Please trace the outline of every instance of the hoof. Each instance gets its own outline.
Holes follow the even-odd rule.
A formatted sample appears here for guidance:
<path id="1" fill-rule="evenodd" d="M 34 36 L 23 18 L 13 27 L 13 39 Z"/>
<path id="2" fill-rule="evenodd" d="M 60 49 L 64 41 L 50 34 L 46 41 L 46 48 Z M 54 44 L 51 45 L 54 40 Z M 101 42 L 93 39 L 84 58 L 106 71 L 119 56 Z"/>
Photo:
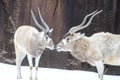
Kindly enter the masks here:
<path id="1" fill-rule="evenodd" d="M 33 80 L 32 76 L 31 78 L 30 76 L 29 80 Z"/>
<path id="2" fill-rule="evenodd" d="M 34 80 L 38 80 L 38 76 L 37 78 L 36 76 Z"/>
<path id="3" fill-rule="evenodd" d="M 22 79 L 22 77 L 21 76 L 17 76 L 17 79 Z"/>

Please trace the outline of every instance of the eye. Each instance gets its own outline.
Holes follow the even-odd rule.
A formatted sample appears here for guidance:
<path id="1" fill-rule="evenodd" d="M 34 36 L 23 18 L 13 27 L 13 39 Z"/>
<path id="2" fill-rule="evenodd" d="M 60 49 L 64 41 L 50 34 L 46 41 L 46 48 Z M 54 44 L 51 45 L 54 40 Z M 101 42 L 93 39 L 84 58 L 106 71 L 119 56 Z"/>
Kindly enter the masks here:
<path id="1" fill-rule="evenodd" d="M 69 41 L 71 39 L 68 38 L 65 40 Z"/>
<path id="2" fill-rule="evenodd" d="M 74 34 L 71 34 L 71 36 L 74 36 Z"/>
<path id="3" fill-rule="evenodd" d="M 48 36 L 45 38 L 48 39 Z"/>

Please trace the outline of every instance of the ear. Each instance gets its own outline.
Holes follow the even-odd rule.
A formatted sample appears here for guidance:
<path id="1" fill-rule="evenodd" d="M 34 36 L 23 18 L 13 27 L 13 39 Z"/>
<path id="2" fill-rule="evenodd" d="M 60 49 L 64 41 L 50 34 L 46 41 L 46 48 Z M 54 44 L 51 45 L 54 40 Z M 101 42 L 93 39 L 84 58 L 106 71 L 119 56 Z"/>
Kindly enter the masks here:
<path id="1" fill-rule="evenodd" d="M 85 34 L 86 33 L 81 34 L 84 36 Z"/>
<path id="2" fill-rule="evenodd" d="M 33 36 L 37 38 L 38 36 L 38 34 L 37 33 L 33 33 Z"/>
<path id="3" fill-rule="evenodd" d="M 75 40 L 79 39 L 81 37 L 81 33 L 80 32 L 75 34 L 78 34 L 76 35 L 76 39 Z"/>
<path id="4" fill-rule="evenodd" d="M 43 31 L 39 33 L 39 35 L 42 39 L 44 37 L 45 33 L 44 31 Z"/>
<path id="5" fill-rule="evenodd" d="M 51 33 L 52 33 L 53 29 L 53 28 L 48 31 Z"/>
<path id="6" fill-rule="evenodd" d="M 81 36 L 82 35 L 77 35 L 76 38 L 76 40 L 80 38 Z"/>
<path id="7" fill-rule="evenodd" d="M 77 35 L 81 35 L 80 31 L 78 34 L 77 32 Z"/>

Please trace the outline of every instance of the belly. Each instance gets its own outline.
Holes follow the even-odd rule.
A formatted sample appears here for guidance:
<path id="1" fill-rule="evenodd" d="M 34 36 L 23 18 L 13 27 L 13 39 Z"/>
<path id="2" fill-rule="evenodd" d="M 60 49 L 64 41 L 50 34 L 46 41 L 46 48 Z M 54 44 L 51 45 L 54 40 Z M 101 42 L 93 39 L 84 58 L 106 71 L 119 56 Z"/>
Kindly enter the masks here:
<path id="1" fill-rule="evenodd" d="M 120 57 L 118 57 L 112 56 L 104 60 L 104 63 L 107 64 L 111 65 L 120 66 Z"/>

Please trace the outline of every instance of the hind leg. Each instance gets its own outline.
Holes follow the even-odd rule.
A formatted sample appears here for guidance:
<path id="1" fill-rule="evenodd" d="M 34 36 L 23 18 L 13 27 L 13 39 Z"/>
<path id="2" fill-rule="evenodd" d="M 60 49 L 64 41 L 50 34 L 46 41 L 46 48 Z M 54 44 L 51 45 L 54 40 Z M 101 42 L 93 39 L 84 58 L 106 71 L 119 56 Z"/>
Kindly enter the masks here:
<path id="1" fill-rule="evenodd" d="M 33 68 L 32 57 L 31 55 L 27 55 L 28 60 L 30 68 L 30 80 L 32 80 L 32 70 Z"/>
<path id="2" fill-rule="evenodd" d="M 22 78 L 21 73 L 21 64 L 26 55 L 27 54 L 25 54 L 21 52 L 16 51 L 16 60 L 17 72 L 17 79 L 21 79 Z"/>

